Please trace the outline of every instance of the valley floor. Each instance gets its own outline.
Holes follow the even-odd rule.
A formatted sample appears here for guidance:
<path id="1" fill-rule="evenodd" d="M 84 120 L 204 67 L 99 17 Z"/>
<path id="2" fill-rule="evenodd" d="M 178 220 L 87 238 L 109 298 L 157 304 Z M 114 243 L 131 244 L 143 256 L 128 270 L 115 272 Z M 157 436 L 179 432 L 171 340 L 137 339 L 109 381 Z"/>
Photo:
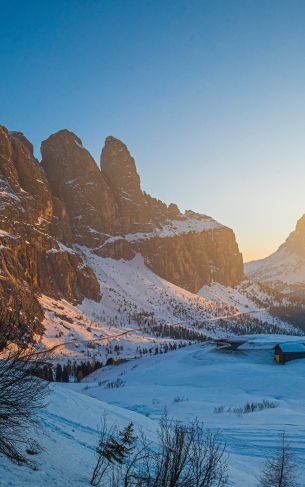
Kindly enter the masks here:
<path id="1" fill-rule="evenodd" d="M 300 474 L 300 486 L 305 487 L 305 360 L 298 360 L 281 366 L 274 363 L 271 347 L 276 337 L 260 336 L 244 344 L 241 351 L 230 353 L 214 349 L 211 345 L 193 346 L 166 354 L 134 360 L 99 370 L 78 384 L 52 384 L 48 407 L 41 414 L 42 429 L 36 434 L 43 448 L 42 452 L 36 456 L 37 471 L 15 466 L 0 456 L 0 485 L 19 487 L 45 487 L 86 486 L 94 465 L 94 451 L 97 441 L 97 430 L 102 414 L 106 409 L 110 419 L 122 426 L 132 419 L 138 431 L 141 427 L 153 441 L 158 427 L 158 419 L 166 409 L 170 417 L 186 422 L 195 417 L 203 421 L 207 428 L 220 431 L 227 446 L 231 486 L 255 487 L 264 459 L 274 451 L 279 442 L 280 432 L 285 431 L 289 442 L 294 451 Z M 233 409 L 243 406 L 248 402 L 260 402 L 265 400 L 275 403 L 276 407 L 245 414 L 237 414 Z M 110 388 L 109 384 L 120 383 L 121 387 Z"/>

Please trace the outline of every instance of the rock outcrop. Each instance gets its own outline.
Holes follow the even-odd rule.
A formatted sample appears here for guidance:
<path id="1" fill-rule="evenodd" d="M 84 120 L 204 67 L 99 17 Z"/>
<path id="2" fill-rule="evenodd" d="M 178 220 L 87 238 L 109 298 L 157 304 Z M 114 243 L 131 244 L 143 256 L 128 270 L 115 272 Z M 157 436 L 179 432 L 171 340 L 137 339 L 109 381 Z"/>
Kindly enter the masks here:
<path id="1" fill-rule="evenodd" d="M 192 292 L 197 292 L 204 284 L 208 284 L 215 280 L 226 285 L 234 285 L 240 282 L 243 276 L 243 268 L 242 257 L 240 253 L 232 230 L 219 224 L 210 218 L 190 211 L 182 215 L 176 204 L 167 205 L 142 191 L 135 163 L 125 144 L 113 137 L 108 137 L 101 154 L 101 170 L 115 195 L 119 207 L 121 220 L 121 232 L 128 236 L 111 238 L 106 241 L 97 252 L 102 256 L 129 260 L 138 252 L 143 255 L 146 265 L 159 275 L 169 281 Z"/>
<path id="2" fill-rule="evenodd" d="M 0 337 L 8 339 L 27 340 L 42 332 L 43 313 L 37 298 L 41 292 L 57 299 L 64 298 L 73 303 L 80 303 L 84 297 L 99 300 L 101 290 L 93 269 L 86 266 L 80 253 L 83 245 L 102 257 L 131 260 L 138 252 L 142 255 L 146 265 L 162 278 L 195 293 L 205 284 L 216 281 L 226 285 L 236 285 L 243 277 L 242 258 L 232 231 L 209 217 L 189 211 L 182 214 L 175 203 L 168 205 L 142 191 L 135 163 L 125 144 L 113 137 L 108 137 L 102 151 L 100 170 L 77 136 L 67 130 L 62 130 L 50 136 L 41 146 L 42 160 L 41 164 L 34 158 L 32 144 L 20 133 L 10 133 L 1 126 L 0 131 L 0 309 Z"/>
<path id="3" fill-rule="evenodd" d="M 189 212 L 184 215 L 180 215 L 179 220 L 172 220 L 151 232 L 129 234 L 124 237 L 110 237 L 97 252 L 100 256 L 118 259 L 131 260 L 138 252 L 144 257 L 145 264 L 154 272 L 168 281 L 188 290 L 196 293 L 205 285 L 215 281 L 228 286 L 232 286 L 239 283 L 243 277 L 243 269 L 242 258 L 237 245 L 233 231 L 208 217 Z"/>
<path id="4" fill-rule="evenodd" d="M 159 227 L 166 221 L 171 218 L 181 216 L 177 206 L 172 204 L 168 207 L 166 204 L 142 191 L 141 186 L 134 159 L 130 154 L 126 144 L 111 136 L 106 138 L 105 145 L 102 151 L 100 161 L 101 171 L 107 181 L 115 196 L 120 215 L 120 229 L 122 233 L 130 233 L 142 231 L 149 231 Z"/>
<path id="5" fill-rule="evenodd" d="M 305 258 L 305 213 L 297 222 L 295 230 L 290 234 L 285 243 L 280 246 L 280 249 L 284 249 L 292 253 L 295 253 L 301 257 Z"/>
<path id="6" fill-rule="evenodd" d="M 37 299 L 38 293 L 44 293 L 56 298 L 64 298 L 74 303 L 81 302 L 84 297 L 98 300 L 100 293 L 99 284 L 93 272 L 85 265 L 80 256 L 56 240 L 56 235 L 51 235 L 54 227 L 53 198 L 45 173 L 38 161 L 34 158 L 32 146 L 21 133 L 9 133 L 4 127 L 0 127 L 0 323 L 0 341 L 14 337 L 19 340 L 29 340 L 35 334 L 43 332 L 41 326 L 43 312 Z"/>
<path id="7" fill-rule="evenodd" d="M 94 248 L 101 244 L 110 233 L 114 233 L 118 228 L 119 215 L 116 200 L 110 188 L 89 152 L 83 147 L 80 139 L 74 134 L 66 130 L 61 130 L 44 141 L 41 146 L 42 160 L 42 166 L 46 173 L 52 194 L 59 199 L 62 210 L 68 214 L 74 242 Z"/>

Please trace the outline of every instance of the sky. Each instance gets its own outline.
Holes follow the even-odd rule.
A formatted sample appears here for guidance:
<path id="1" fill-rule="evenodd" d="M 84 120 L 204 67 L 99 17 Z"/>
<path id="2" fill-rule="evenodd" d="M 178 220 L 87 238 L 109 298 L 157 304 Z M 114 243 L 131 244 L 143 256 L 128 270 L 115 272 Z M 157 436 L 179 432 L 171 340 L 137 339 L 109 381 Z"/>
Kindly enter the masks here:
<path id="1" fill-rule="evenodd" d="M 124 141 L 135 158 L 143 189 L 166 202 L 176 202 L 182 210 L 191 209 L 211 216 L 233 229 L 246 261 L 267 256 L 283 242 L 305 211 L 305 0 L 38 0 L 0 0 L 0 122 L 10 130 L 22 131 L 32 142 L 39 159 L 41 141 L 59 129 L 66 128 L 76 133 L 97 161 L 106 136 L 112 135 Z"/>

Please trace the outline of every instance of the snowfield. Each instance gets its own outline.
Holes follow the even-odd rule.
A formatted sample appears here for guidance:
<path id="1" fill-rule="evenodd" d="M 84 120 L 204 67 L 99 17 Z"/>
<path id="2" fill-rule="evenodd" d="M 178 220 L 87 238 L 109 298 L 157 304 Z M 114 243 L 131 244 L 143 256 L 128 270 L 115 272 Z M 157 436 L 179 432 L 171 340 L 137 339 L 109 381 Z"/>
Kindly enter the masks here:
<path id="1" fill-rule="evenodd" d="M 45 332 L 40 344 L 41 348 L 53 349 L 55 362 L 100 360 L 105 364 L 108 358 L 125 359 L 118 365 L 103 367 L 84 379 L 81 383 L 53 383 L 50 387 L 49 404 L 40 414 L 40 428 L 33 434 L 41 446 L 41 451 L 30 458 L 35 461 L 36 469 L 14 465 L 0 455 L 0 486 L 29 487 L 87 487 L 95 464 L 95 449 L 98 439 L 98 429 L 102 416 L 106 412 L 110 421 L 122 428 L 132 421 L 138 434 L 142 429 L 151 442 L 155 442 L 159 419 L 166 410 L 171 418 L 187 423 L 196 418 L 204 422 L 208 429 L 219 431 L 227 445 L 228 461 L 231 486 L 255 487 L 264 459 L 274 451 L 279 442 L 279 435 L 284 430 L 295 453 L 300 472 L 300 486 L 305 487 L 305 399 L 304 376 L 305 359 L 279 366 L 273 362 L 273 348 L 276 343 L 288 341 L 305 341 L 304 337 L 284 335 L 297 333 L 293 327 L 269 314 L 270 296 L 259 283 L 245 281 L 234 288 L 227 288 L 216 283 L 202 288 L 198 294 L 191 293 L 162 279 L 146 267 L 140 254 L 130 261 L 101 258 L 84 247 L 78 247 L 88 265 L 94 269 L 100 284 L 102 297 L 98 303 L 86 299 L 79 306 L 40 295 L 40 301 L 45 311 Z M 189 346 L 164 353 L 174 341 L 173 336 L 156 336 L 151 326 L 181 327 L 188 332 L 194 331 L 207 341 L 200 345 L 188 338 L 178 339 L 176 343 Z M 216 347 L 215 339 L 227 339 L 240 342 L 237 350 Z M 275 406 L 242 414 L 241 409 L 249 402 Z M 273 330 L 267 333 L 284 333 L 263 335 L 268 326 Z"/>
<path id="2" fill-rule="evenodd" d="M 304 257 L 294 253 L 289 252 L 286 248 L 281 248 L 275 252 L 275 253 L 264 259 L 250 262 L 245 264 L 245 272 L 249 279 L 256 281 L 265 282 L 275 286 L 279 288 L 279 284 L 283 288 L 284 285 L 288 286 L 300 284 L 305 284 L 305 261 Z"/>
<path id="3" fill-rule="evenodd" d="M 110 418 L 121 427 L 132 420 L 137 432 L 141 427 L 150 439 L 154 441 L 159 418 L 166 408 L 170 417 L 187 422 L 197 416 L 210 429 L 219 430 L 227 445 L 228 458 L 231 486 L 256 487 L 260 469 L 265 458 L 273 452 L 279 441 L 279 434 L 284 430 L 294 451 L 299 469 L 301 487 L 305 487 L 305 399 L 304 376 L 305 360 L 298 360 L 282 366 L 274 363 L 272 347 L 278 338 L 271 335 L 245 337 L 242 349 L 235 352 L 215 349 L 212 345 L 197 345 L 166 354 L 134 360 L 115 366 L 106 367 L 89 376 L 82 383 L 52 384 L 48 407 L 41 414 L 42 428 L 35 434 L 42 447 L 42 452 L 32 458 L 37 462 L 37 470 L 15 466 L 2 457 L 0 464 L 0 486 L 25 487 L 29 486 L 44 487 L 87 486 L 94 463 L 94 450 L 97 440 L 97 428 L 104 410 Z M 245 414 L 238 414 L 232 410 L 249 402 L 260 402 L 264 400 L 272 401 L 277 407 Z M 106 384 L 121 379 L 121 387 L 109 388 Z M 300 336 L 289 339 L 301 341 Z M 286 337 L 278 337 L 280 342 Z"/>
<path id="4" fill-rule="evenodd" d="M 141 427 L 153 437 L 156 427 L 155 423 L 141 416 L 88 397 L 73 391 L 69 385 L 53 384 L 50 388 L 49 405 L 40 413 L 41 427 L 33 435 L 41 446 L 41 452 L 35 456 L 28 457 L 36 463 L 36 471 L 28 467 L 14 465 L 4 457 L 0 455 L 0 487 L 83 487 L 88 486 L 95 460 L 94 452 L 98 439 L 98 429 L 102 415 L 105 414 L 120 427 L 125 426 L 129 421 L 133 421 L 137 432 Z"/>
<path id="5" fill-rule="evenodd" d="M 118 240 L 125 240 L 129 242 L 133 242 L 139 240 L 141 241 L 153 238 L 165 238 L 172 237 L 176 235 L 195 232 L 199 233 L 205 231 L 209 231 L 224 226 L 209 216 L 196 214 L 191 216 L 184 215 L 178 220 L 172 220 L 160 228 L 156 228 L 150 232 L 145 232 L 131 233 L 124 236 L 113 236 L 108 238 L 101 247 Z"/>
<path id="6" fill-rule="evenodd" d="M 171 337 L 158 337 L 150 332 L 150 327 L 155 325 L 180 326 L 205 336 L 214 337 L 232 336 L 243 333 L 258 333 L 268 324 L 275 328 L 267 332 L 294 333 L 295 329 L 288 324 L 270 315 L 267 308 L 269 296 L 263 293 L 258 284 L 247 283 L 233 288 L 214 283 L 210 286 L 204 286 L 197 295 L 187 291 L 159 277 L 146 267 L 142 256 L 138 255 L 130 261 L 102 258 L 82 246 L 81 251 L 87 264 L 94 269 L 100 284 L 102 297 L 99 303 L 86 299 L 77 307 L 64 300 L 55 300 L 45 296 L 40 296 L 40 302 L 45 311 L 45 332 L 41 343 L 47 348 L 62 345 L 55 350 L 57 357 L 75 359 L 86 359 L 94 357 L 103 360 L 112 354 L 105 351 L 105 344 L 113 343 L 124 347 L 122 356 L 129 358 L 135 356 L 137 349 L 141 344 L 149 348 L 172 341 Z M 259 297 L 263 307 L 254 301 L 253 297 Z M 113 342 L 113 336 L 118 336 L 117 340 Z"/>
<path id="7" fill-rule="evenodd" d="M 195 346 L 159 357 L 151 357 L 97 371 L 85 380 L 84 393 L 156 420 L 160 417 L 165 409 L 171 417 L 187 422 L 195 417 L 200 418 L 208 428 L 221 431 L 228 446 L 231 485 L 256 487 L 259 470 L 266 455 L 270 455 L 278 443 L 280 432 L 285 431 L 297 457 L 297 461 L 304 478 L 301 485 L 305 487 L 305 407 L 304 372 L 305 360 L 298 360 L 282 366 L 276 364 L 273 360 L 273 347 L 277 340 L 273 335 L 263 337 L 247 337 L 248 341 L 236 352 L 215 351 L 214 347 L 210 345 Z M 261 402 L 265 400 L 275 403 L 276 407 L 245 414 L 237 414 L 232 410 L 242 406 L 249 402 Z M 105 388 L 107 381 L 115 382 L 120 377 L 124 382 L 124 387 L 116 389 Z M 224 412 L 220 413 L 214 411 L 224 405 Z M 279 337 L 279 341 L 284 341 L 287 337 Z M 290 340 L 301 340 L 295 337 Z"/>

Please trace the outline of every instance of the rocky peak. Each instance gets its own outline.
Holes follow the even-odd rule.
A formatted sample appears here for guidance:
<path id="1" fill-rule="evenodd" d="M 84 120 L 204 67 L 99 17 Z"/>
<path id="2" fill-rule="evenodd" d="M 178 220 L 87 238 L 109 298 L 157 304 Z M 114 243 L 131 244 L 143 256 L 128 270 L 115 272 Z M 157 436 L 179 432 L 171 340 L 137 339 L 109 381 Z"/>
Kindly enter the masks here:
<path id="1" fill-rule="evenodd" d="M 97 168 L 95 162 L 89 153 L 83 148 L 81 140 L 72 132 L 64 129 L 52 135 L 46 140 L 42 142 L 41 146 L 42 160 L 42 165 L 47 174 L 48 180 L 52 186 L 53 192 L 56 196 L 60 196 L 66 189 L 67 180 L 86 178 L 89 182 L 97 172 Z"/>
<path id="2" fill-rule="evenodd" d="M 296 253 L 305 258 L 305 213 L 298 221 L 295 229 L 289 236 L 284 244 L 279 249 L 285 249 L 292 253 Z"/>
<path id="3" fill-rule="evenodd" d="M 177 206 L 172 204 L 168 207 L 164 202 L 152 197 L 141 189 L 141 183 L 134 159 L 131 155 L 126 145 L 118 139 L 111 136 L 106 138 L 105 145 L 101 153 L 100 163 L 102 172 L 112 189 L 117 201 L 120 213 L 120 220 L 121 230 L 124 234 L 136 231 L 149 231 L 163 223 L 169 219 L 179 216 L 180 212 Z"/>
<path id="4" fill-rule="evenodd" d="M 4 127 L 0 127 L 0 297 L 0 343 L 10 339 L 21 342 L 32 338 L 34 334 L 42 332 L 43 313 L 36 295 L 43 293 L 58 299 L 63 298 L 75 303 L 81 302 L 84 297 L 98 300 L 100 296 L 100 288 L 95 275 L 83 262 L 81 256 L 77 254 L 57 241 L 58 236 L 54 232 L 54 198 L 43 168 L 34 157 L 32 144 L 19 132 L 9 133 Z M 62 230 L 64 220 L 61 220 L 59 226 Z M 63 212 L 63 207 L 56 205 L 59 210 Z"/>
<path id="5" fill-rule="evenodd" d="M 143 195 L 140 184 L 140 178 L 137 172 L 135 161 L 131 155 L 126 145 L 118 139 L 112 136 L 107 136 L 101 155 L 100 162 L 101 170 L 107 179 L 113 190 L 126 200 L 135 200 L 142 199 Z"/>
<path id="6" fill-rule="evenodd" d="M 116 202 L 112 191 L 91 155 L 83 146 L 81 140 L 73 133 L 66 130 L 62 130 L 48 137 L 41 145 L 42 165 L 46 172 L 53 195 L 60 200 L 70 218 L 71 225 L 74 242 L 86 245 L 93 248 L 101 244 L 105 237 L 105 233 L 115 232 L 118 220 L 118 211 Z M 59 200 L 56 207 L 60 206 Z"/>
<path id="7" fill-rule="evenodd" d="M 305 213 L 298 221 L 296 227 L 296 232 L 301 236 L 305 237 Z"/>

